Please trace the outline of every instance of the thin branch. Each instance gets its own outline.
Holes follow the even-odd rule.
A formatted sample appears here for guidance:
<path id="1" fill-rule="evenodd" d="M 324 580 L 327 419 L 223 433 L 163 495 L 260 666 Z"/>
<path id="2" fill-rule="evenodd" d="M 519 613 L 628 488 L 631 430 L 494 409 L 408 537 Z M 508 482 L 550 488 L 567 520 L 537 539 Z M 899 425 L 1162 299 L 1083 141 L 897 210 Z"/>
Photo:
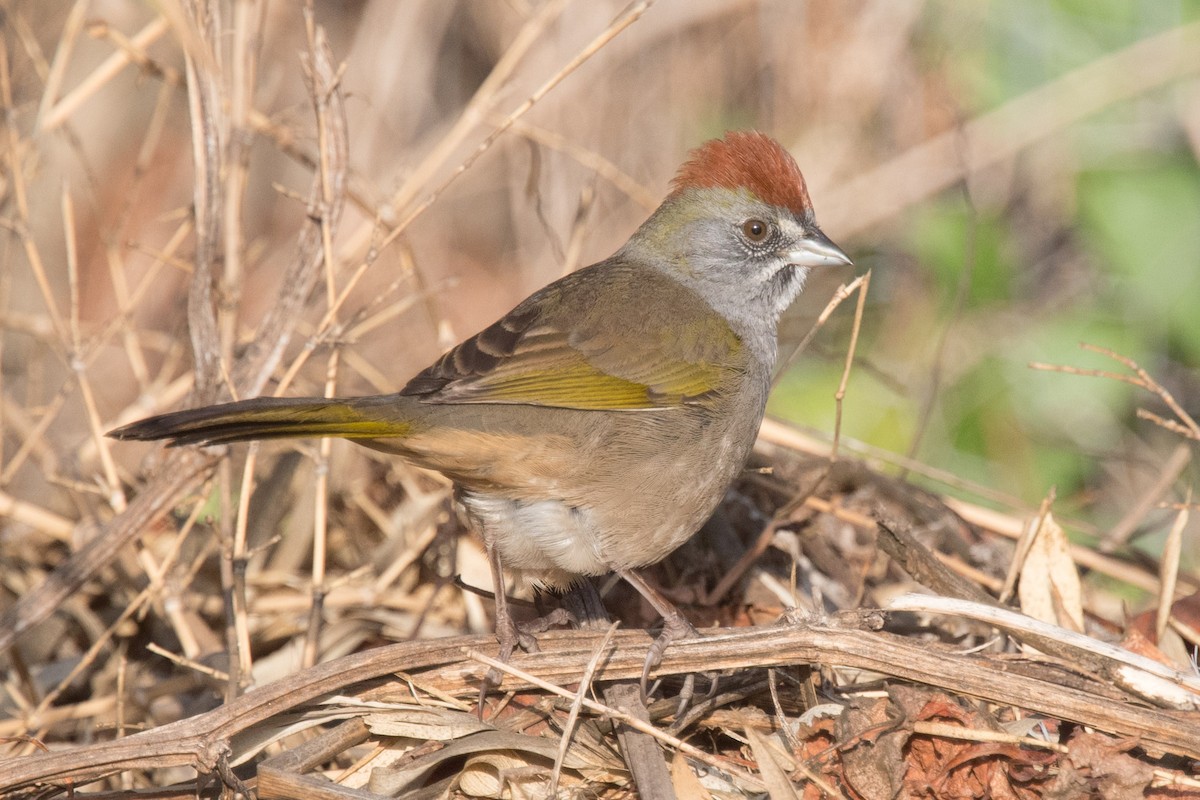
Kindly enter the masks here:
<path id="1" fill-rule="evenodd" d="M 800 342 L 785 359 L 778 363 L 773 381 L 774 386 L 806 349 L 816 334 L 826 323 L 836 308 L 862 286 L 866 278 L 865 274 L 856 278 L 848 284 L 843 284 L 838 287 L 818 317 L 804 337 Z"/>
<path id="2" fill-rule="evenodd" d="M 469 169 L 510 127 L 530 110 L 547 94 L 623 31 L 635 22 L 650 8 L 655 0 L 635 0 L 612 23 L 553 76 L 545 82 L 493 129 L 467 158 L 463 160 L 447 178 L 433 190 L 392 229 L 379 246 L 380 250 L 384 249 L 406 231 L 413 222 L 434 204 L 441 195 L 458 177 Z"/>
<path id="3" fill-rule="evenodd" d="M 60 81 L 48 82 L 39 113 L 39 128 L 42 133 L 50 132 L 62 124 L 86 101 L 96 94 L 127 66 L 135 61 L 130 51 L 118 50 L 110 55 L 99 67 L 91 71 L 86 79 L 64 97 L 56 102 L 50 100 Z M 133 45 L 143 50 L 163 36 L 171 28 L 165 17 L 159 16 L 149 23 L 130 40 Z M 70 55 L 68 51 L 63 54 L 63 71 Z M 59 64 L 56 54 L 55 67 Z"/>
<path id="4" fill-rule="evenodd" d="M 1085 350 L 1103 355 L 1117 361 L 1135 374 L 1131 375 L 1102 370 L 1080 368 L 1066 365 L 1056 365 L 1039 362 L 1032 362 L 1028 365 L 1031 369 L 1086 376 L 1099 377 L 1129 384 L 1156 395 L 1176 416 L 1179 421 L 1173 423 L 1163 419 L 1157 415 L 1139 410 L 1139 416 L 1150 419 L 1165 427 L 1182 426 L 1181 434 L 1193 439 L 1200 439 L 1200 425 L 1178 402 L 1172 394 L 1131 358 L 1120 354 L 1108 348 L 1083 342 L 1079 346 Z"/>
<path id="5" fill-rule="evenodd" d="M 182 0 L 198 40 L 196 47 L 185 49 L 185 57 L 189 110 L 191 119 L 194 180 L 193 199 L 196 233 L 193 273 L 188 298 L 188 328 L 191 339 L 195 378 L 193 391 L 197 402 L 202 405 L 215 402 L 222 372 L 220 341 L 214 301 L 215 265 L 218 260 L 223 201 L 222 182 L 225 132 L 221 119 L 223 101 L 218 72 L 218 53 L 215 46 L 220 34 L 215 18 L 217 5 L 208 0 Z"/>
<path id="6" fill-rule="evenodd" d="M 1161 642 L 1171 617 L 1181 558 L 1183 533 L 1190 516 L 1190 505 L 1192 498 L 1192 491 L 1189 487 L 1183 506 L 1178 512 L 1174 523 L 1164 543 L 1160 567 L 1160 579 L 1162 587 L 1158 600 L 1155 631 L 1156 635 L 1156 642 Z"/>
<path id="7" fill-rule="evenodd" d="M 835 423 L 830 459 L 837 460 L 841 432 L 844 398 L 861 328 L 866 299 L 870 283 L 871 273 L 869 269 L 861 278 L 861 282 L 858 288 L 858 297 L 849 345 L 848 345 L 842 374 L 838 388 L 835 393 Z"/>
<path id="8" fill-rule="evenodd" d="M 1193 712 L 1172 712 L 1113 697 L 1112 689 L 1083 677 L 1074 685 L 1063 684 L 1057 667 L 1014 673 L 1010 659 L 997 655 L 956 653 L 953 649 L 869 630 L 880 621 L 868 614 L 846 616 L 840 626 L 797 624 L 716 630 L 703 637 L 672 643 L 656 673 L 686 675 L 700 664 L 711 670 L 762 668 L 807 663 L 843 666 L 943 688 L 1002 705 L 1010 705 L 1125 736 L 1188 758 L 1200 758 Z M 117 740 L 0 761 L 0 792 L 67 780 L 86 781 L 122 770 L 185 766 L 208 771 L 224 756 L 234 735 L 330 693 L 354 691 L 354 685 L 403 671 L 431 691 L 473 696 L 490 660 L 483 656 L 476 665 L 463 660 L 464 653 L 495 646 L 490 637 L 480 636 L 409 642 L 375 648 L 331 661 L 256 689 L 209 712 Z M 513 690 L 537 686 L 574 700 L 575 694 L 558 686 L 578 679 L 580 669 L 604 634 L 574 630 L 541 636 L 542 653 L 514 656 L 505 686 Z M 643 631 L 618 631 L 612 638 L 608 657 L 596 673 L 599 680 L 633 680 L 640 676 L 650 637 Z M 1080 637 L 1101 664 L 1120 654 L 1122 662 L 1110 661 L 1117 670 L 1129 656 L 1088 637 Z M 611 710 L 588 701 L 584 705 L 605 714 Z M 648 725 L 650 735 L 663 740 L 664 733 Z M 402 691 L 406 682 L 395 680 L 392 687 Z M 924 604 L 938 599 L 922 595 Z"/>

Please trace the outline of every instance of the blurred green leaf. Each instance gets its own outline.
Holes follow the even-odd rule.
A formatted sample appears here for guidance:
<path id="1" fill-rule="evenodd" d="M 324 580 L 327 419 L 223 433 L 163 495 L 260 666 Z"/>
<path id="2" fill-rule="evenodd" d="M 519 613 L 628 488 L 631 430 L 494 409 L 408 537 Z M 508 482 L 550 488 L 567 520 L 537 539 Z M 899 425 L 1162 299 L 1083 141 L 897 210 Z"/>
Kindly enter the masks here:
<path id="1" fill-rule="evenodd" d="M 1097 309 L 1111 318 L 1125 320 L 1129 324 L 1147 326 L 1147 334 L 1182 348 L 1189 360 L 1200 361 L 1200 173 L 1192 160 L 1163 158 L 1146 158 L 1119 168 L 1083 173 L 1078 183 L 1081 232 L 1095 257 L 1113 268 L 1104 309 Z"/>
<path id="2" fill-rule="evenodd" d="M 892 451 L 903 452 L 912 438 L 914 409 L 908 399 L 899 397 L 867 371 L 859 368 L 852 371 L 843 405 L 843 436 L 867 442 Z M 770 398 L 768 414 L 799 425 L 833 433 L 836 417 L 835 393 L 840 382 L 843 364 L 804 360 L 783 376 Z"/>
<path id="3" fill-rule="evenodd" d="M 970 258 L 974 258 L 967 304 L 973 306 L 1007 302 L 1010 298 L 1012 278 L 1010 266 L 1003 257 L 1002 248 L 1006 233 L 1000 219 L 968 210 L 958 193 L 951 193 L 949 197 L 920 209 L 909 232 L 910 248 L 923 266 L 932 270 L 938 281 L 940 290 L 948 305 L 952 302 Z"/>

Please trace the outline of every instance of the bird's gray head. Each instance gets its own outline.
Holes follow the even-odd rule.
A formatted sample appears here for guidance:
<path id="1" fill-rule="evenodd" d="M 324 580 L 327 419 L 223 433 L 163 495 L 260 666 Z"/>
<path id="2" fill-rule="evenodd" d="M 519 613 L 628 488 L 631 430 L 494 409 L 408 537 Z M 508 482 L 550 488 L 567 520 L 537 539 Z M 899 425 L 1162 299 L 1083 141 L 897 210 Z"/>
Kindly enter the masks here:
<path id="1" fill-rule="evenodd" d="M 810 267 L 852 263 L 849 258 L 818 229 L 804 179 L 794 159 L 776 140 L 757 132 L 730 132 L 695 149 L 674 178 L 672 192 L 624 248 L 621 255 L 654 265 L 696 291 L 740 333 L 754 339 L 769 337 L 773 354 L 775 329 L 779 316 L 799 294 Z"/>

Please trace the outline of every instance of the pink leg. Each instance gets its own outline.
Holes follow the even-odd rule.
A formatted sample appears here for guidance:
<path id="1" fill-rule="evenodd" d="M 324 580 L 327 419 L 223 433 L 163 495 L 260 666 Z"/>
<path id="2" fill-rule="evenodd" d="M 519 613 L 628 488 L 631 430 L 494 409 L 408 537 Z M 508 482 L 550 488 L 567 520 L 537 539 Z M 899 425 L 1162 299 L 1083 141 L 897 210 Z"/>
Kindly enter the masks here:
<path id="1" fill-rule="evenodd" d="M 631 569 L 616 570 L 618 575 L 628 582 L 648 601 L 663 618 L 664 622 L 663 630 L 648 651 L 641 678 L 641 689 L 644 700 L 646 696 L 648 681 L 650 671 L 660 663 L 667 647 L 674 641 L 699 636 L 698 632 L 684 617 L 675 605 L 642 578 L 639 573 Z"/>

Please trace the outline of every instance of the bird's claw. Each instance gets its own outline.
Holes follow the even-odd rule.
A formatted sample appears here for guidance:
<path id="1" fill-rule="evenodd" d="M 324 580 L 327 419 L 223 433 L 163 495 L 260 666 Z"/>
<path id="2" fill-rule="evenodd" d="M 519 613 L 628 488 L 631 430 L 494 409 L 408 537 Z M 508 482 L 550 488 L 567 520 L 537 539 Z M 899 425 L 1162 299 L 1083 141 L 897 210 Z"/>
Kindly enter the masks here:
<path id="1" fill-rule="evenodd" d="M 533 620 L 520 623 L 515 622 L 508 613 L 498 615 L 496 621 L 496 638 L 499 645 L 498 660 L 507 664 L 518 647 L 526 653 L 538 653 L 540 649 L 535 634 L 542 633 L 556 626 L 570 623 L 573 618 L 565 609 L 559 608 Z M 477 708 L 480 719 L 483 720 L 484 704 L 487 693 L 501 685 L 503 677 L 502 673 L 497 667 L 491 667 L 486 673 L 481 684 Z"/>
<path id="2" fill-rule="evenodd" d="M 698 631 L 677 611 L 664 616 L 664 624 L 661 632 L 651 645 L 647 653 L 640 680 L 640 687 L 643 703 L 647 703 L 649 691 L 647 690 L 650 672 L 659 665 L 668 646 L 675 641 L 700 637 Z"/>

